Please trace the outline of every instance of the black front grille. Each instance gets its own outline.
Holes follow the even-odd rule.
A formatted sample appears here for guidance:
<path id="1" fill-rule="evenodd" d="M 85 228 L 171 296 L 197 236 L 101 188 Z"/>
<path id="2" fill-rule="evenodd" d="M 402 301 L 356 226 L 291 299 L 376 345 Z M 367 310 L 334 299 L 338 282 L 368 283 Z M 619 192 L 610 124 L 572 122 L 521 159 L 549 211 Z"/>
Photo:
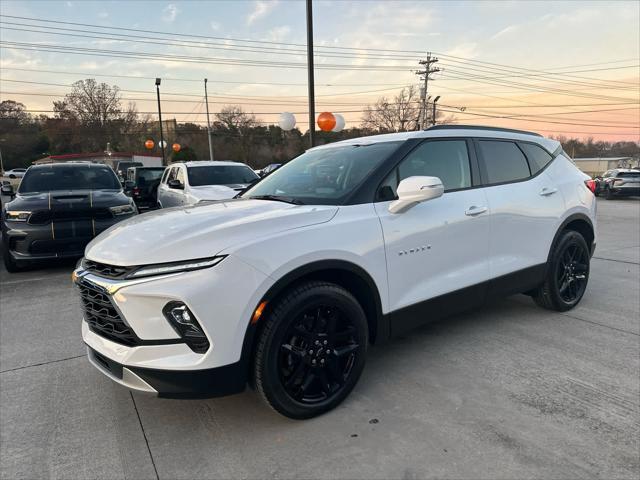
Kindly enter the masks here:
<path id="1" fill-rule="evenodd" d="M 106 264 L 84 259 L 82 265 L 84 269 L 91 273 L 104 277 L 117 279 L 122 278 L 127 274 L 131 272 L 136 267 L 125 267 Z"/>
<path id="2" fill-rule="evenodd" d="M 81 297 L 84 317 L 88 324 L 91 331 L 103 337 L 123 345 L 130 346 L 140 345 L 140 341 L 130 328 L 126 325 L 112 302 L 109 296 L 98 288 L 85 282 L 78 285 Z"/>
<path id="3" fill-rule="evenodd" d="M 78 208 L 74 209 L 60 209 L 38 210 L 33 212 L 28 219 L 28 224 L 47 224 L 53 221 L 64 221 L 87 220 L 101 220 L 112 219 L 113 215 L 108 208 Z"/>

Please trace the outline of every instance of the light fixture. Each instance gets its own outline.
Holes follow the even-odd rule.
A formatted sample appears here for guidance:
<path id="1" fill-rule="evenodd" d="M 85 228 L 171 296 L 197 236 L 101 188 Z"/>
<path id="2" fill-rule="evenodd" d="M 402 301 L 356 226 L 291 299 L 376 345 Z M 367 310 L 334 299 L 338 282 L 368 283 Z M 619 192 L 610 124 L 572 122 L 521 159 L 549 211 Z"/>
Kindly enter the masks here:
<path id="1" fill-rule="evenodd" d="M 210 344 L 195 316 L 183 302 L 175 301 L 171 301 L 164 307 L 163 312 L 165 316 L 174 329 L 191 349 L 196 353 L 204 353 L 209 349 Z"/>
<path id="2" fill-rule="evenodd" d="M 127 278 L 135 278 L 174 273 L 197 270 L 212 267 L 221 262 L 226 256 L 223 255 L 210 258 L 198 259 L 186 261 L 161 264 L 154 264 L 142 267 L 129 274 Z"/>

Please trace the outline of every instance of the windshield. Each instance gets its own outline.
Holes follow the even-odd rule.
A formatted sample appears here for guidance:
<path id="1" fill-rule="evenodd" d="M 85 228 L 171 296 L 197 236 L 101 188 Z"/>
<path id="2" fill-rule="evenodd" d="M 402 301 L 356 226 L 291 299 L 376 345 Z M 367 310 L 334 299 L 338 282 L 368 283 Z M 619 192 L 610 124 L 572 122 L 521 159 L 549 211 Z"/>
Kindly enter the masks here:
<path id="1" fill-rule="evenodd" d="M 640 178 L 640 171 L 636 172 L 619 172 L 617 175 L 618 178 Z"/>
<path id="2" fill-rule="evenodd" d="M 220 185 L 245 184 L 250 183 L 259 177 L 255 172 L 245 165 L 227 165 L 217 166 L 209 165 L 207 166 L 187 167 L 189 182 L 190 186 Z"/>
<path id="3" fill-rule="evenodd" d="M 108 167 L 99 167 L 80 166 L 76 167 L 69 167 L 29 169 L 21 181 L 18 191 L 19 193 L 44 192 L 62 190 L 69 190 L 88 189 L 92 190 L 107 189 L 119 190 L 121 187 L 120 183 L 112 170 Z"/>
<path id="4" fill-rule="evenodd" d="M 357 145 L 339 146 L 309 151 L 282 166 L 241 196 L 245 198 L 269 196 L 280 196 L 295 199 L 302 203 L 339 205 L 361 184 L 363 180 L 395 150 L 401 142 L 383 142 L 367 145 Z"/>

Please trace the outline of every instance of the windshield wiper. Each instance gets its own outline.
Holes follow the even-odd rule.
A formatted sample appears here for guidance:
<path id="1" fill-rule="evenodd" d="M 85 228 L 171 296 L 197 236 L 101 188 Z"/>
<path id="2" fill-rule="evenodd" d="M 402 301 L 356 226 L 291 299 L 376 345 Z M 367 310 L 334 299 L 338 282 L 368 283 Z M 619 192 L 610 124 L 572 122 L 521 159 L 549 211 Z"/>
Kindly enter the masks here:
<path id="1" fill-rule="evenodd" d="M 245 197 L 251 199 L 278 201 L 298 205 L 302 205 L 305 203 L 295 198 L 285 196 L 275 195 L 257 195 L 255 196 Z"/>

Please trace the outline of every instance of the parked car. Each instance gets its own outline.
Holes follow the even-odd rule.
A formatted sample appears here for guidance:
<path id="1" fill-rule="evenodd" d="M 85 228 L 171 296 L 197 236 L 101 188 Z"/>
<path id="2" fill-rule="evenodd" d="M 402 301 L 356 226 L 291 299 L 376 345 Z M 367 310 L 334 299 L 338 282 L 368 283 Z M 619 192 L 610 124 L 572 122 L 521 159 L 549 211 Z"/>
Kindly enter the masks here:
<path id="1" fill-rule="evenodd" d="M 273 409 L 291 418 L 308 418 L 330 410 L 347 397 L 362 373 L 369 347 L 426 322 L 481 305 L 490 298 L 525 292 L 544 308 L 563 312 L 576 306 L 584 295 L 590 272 L 590 258 L 596 245 L 594 183 L 571 162 L 558 141 L 527 132 L 485 127 L 439 126 L 426 130 L 352 139 L 309 149 L 233 200 L 151 213 L 104 233 L 88 246 L 83 264 L 74 273 L 84 308 L 82 333 L 91 363 L 110 378 L 127 387 L 168 396 L 211 396 L 241 392 L 249 382 Z"/>
<path id="2" fill-rule="evenodd" d="M 165 172 L 158 188 L 158 208 L 192 205 L 202 201 L 220 200 L 233 198 L 250 184 L 259 180 L 259 176 L 249 167 L 242 163 L 218 161 L 189 161 L 170 165 Z"/>
<path id="3" fill-rule="evenodd" d="M 621 196 L 640 196 L 640 171 L 636 169 L 625 169 L 619 168 L 606 171 L 597 182 L 596 195 L 602 195 L 609 200 Z"/>
<path id="4" fill-rule="evenodd" d="M 114 168 L 121 183 L 125 183 L 127 172 L 129 168 L 134 167 L 141 167 L 144 165 L 140 162 L 120 161 Z"/>
<path id="5" fill-rule="evenodd" d="M 9 178 L 12 179 L 18 178 L 22 178 L 27 170 L 26 168 L 15 168 L 4 172 L 4 176 Z"/>
<path id="6" fill-rule="evenodd" d="M 132 197 L 138 209 L 144 209 L 155 208 L 157 205 L 157 193 L 160 180 L 165 170 L 165 167 L 130 167 L 127 172 L 124 188 L 125 193 Z"/>
<path id="7" fill-rule="evenodd" d="M 105 165 L 69 162 L 65 163 L 30 166 L 15 194 L 11 185 L 2 185 L 2 193 L 15 198 L 3 205 L 1 220 L 4 265 L 9 272 L 14 272 L 37 260 L 47 260 L 68 257 L 82 257 L 85 247 L 92 238 L 112 225 L 137 213 L 134 202 L 123 193 L 121 186 L 113 170 Z"/>
<path id="8" fill-rule="evenodd" d="M 260 171 L 260 176 L 263 177 L 269 174 L 279 168 L 283 164 L 277 163 L 273 163 L 268 165 Z"/>

